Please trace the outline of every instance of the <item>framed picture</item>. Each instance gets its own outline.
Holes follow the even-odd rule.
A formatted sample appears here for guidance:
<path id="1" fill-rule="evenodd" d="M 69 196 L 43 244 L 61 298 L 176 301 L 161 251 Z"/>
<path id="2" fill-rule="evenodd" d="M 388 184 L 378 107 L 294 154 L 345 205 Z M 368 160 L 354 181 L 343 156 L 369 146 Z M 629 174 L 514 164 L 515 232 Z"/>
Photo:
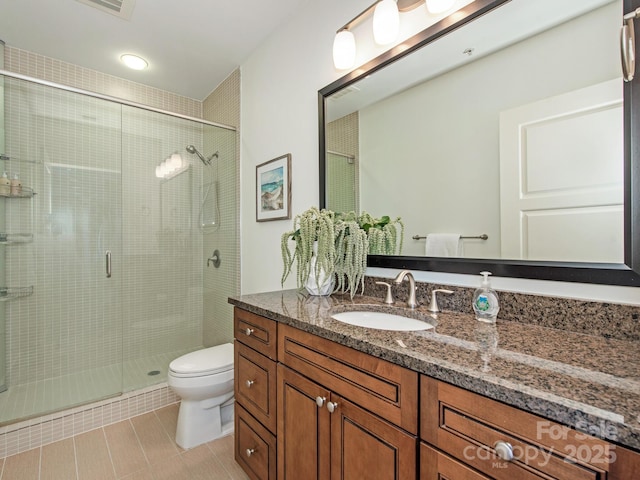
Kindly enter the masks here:
<path id="1" fill-rule="evenodd" d="M 261 164 L 256 167 L 256 221 L 267 221 L 291 218 L 291 155 L 287 154 Z"/>

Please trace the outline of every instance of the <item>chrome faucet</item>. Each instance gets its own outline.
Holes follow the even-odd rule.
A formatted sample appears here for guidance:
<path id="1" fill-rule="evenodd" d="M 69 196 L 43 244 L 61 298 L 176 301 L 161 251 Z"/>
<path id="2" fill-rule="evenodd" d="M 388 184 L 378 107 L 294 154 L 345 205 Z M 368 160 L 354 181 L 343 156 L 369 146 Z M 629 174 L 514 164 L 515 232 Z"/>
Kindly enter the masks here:
<path id="1" fill-rule="evenodd" d="M 415 281 L 413 276 L 411 272 L 407 270 L 400 271 L 393 281 L 399 285 L 406 277 L 409 281 L 409 285 L 410 289 L 407 304 L 412 309 L 417 307 L 418 305 L 416 298 L 416 290 Z"/>

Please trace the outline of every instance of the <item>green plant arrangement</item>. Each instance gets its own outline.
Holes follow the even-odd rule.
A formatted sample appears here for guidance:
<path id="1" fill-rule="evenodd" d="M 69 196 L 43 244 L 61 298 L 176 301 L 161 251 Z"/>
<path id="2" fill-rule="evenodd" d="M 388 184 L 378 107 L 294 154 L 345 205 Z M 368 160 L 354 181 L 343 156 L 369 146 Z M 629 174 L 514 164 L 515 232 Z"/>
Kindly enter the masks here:
<path id="1" fill-rule="evenodd" d="M 365 231 L 361 229 L 359 224 L 356 220 L 349 218 L 341 218 L 338 216 L 337 220 L 334 224 L 335 236 L 335 248 L 336 254 L 334 267 L 337 275 L 337 280 L 336 291 L 345 292 L 350 292 L 351 299 L 355 295 L 359 287 L 364 291 L 364 276 L 367 264 L 367 256 L 369 249 L 369 240 Z"/>
<path id="2" fill-rule="evenodd" d="M 340 215 L 346 219 L 357 221 L 361 229 L 365 231 L 368 237 L 369 243 L 369 248 L 368 253 L 374 255 L 393 255 L 402 253 L 402 247 L 404 240 L 404 225 L 400 217 L 392 221 L 389 216 L 384 216 L 376 218 L 364 211 L 358 216 L 353 212 Z M 398 236 L 398 226 L 400 231 Z"/>
<path id="3" fill-rule="evenodd" d="M 291 272 L 293 265 L 297 260 L 297 288 L 302 288 L 307 281 L 311 273 L 313 263 L 316 279 L 320 278 L 320 272 L 324 270 L 325 276 L 332 276 L 335 272 L 335 232 L 334 228 L 335 218 L 334 212 L 313 207 L 294 217 L 293 230 L 283 233 L 281 237 L 281 249 L 284 267 L 281 283 L 283 284 Z M 289 247 L 289 239 L 296 241 L 293 254 Z M 314 253 L 314 242 L 317 242 L 316 252 Z M 311 261 L 315 255 L 315 262 Z"/>
<path id="4" fill-rule="evenodd" d="M 290 274 L 296 262 L 297 285 L 299 289 L 303 288 L 311 277 L 317 284 L 317 290 L 321 290 L 319 283 L 328 278 L 337 278 L 335 290 L 344 293 L 349 292 L 352 298 L 360 287 L 364 291 L 364 278 L 368 254 L 393 254 L 402 247 L 404 228 L 400 218 L 392 221 L 386 216 L 377 219 L 364 212 L 359 216 L 352 212 L 338 214 L 329 210 L 312 207 L 294 218 L 293 229 L 281 235 L 281 249 L 284 267 L 281 281 L 282 285 Z M 292 253 L 290 246 L 290 239 L 296 242 Z M 398 244 L 398 226 L 400 226 L 400 240 Z"/>

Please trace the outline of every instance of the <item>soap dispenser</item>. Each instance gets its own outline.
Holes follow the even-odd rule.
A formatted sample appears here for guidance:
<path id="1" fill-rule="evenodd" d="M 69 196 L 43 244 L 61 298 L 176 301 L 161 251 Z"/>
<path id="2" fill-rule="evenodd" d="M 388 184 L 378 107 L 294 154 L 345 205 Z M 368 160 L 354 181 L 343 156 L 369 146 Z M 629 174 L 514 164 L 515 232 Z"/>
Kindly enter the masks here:
<path id="1" fill-rule="evenodd" d="M 499 308 L 499 302 L 497 292 L 491 288 L 489 277 L 492 272 L 484 271 L 479 273 L 483 276 L 483 280 L 479 288 L 476 289 L 473 296 L 473 308 L 475 312 L 477 320 L 489 323 L 495 323 Z"/>
<path id="2" fill-rule="evenodd" d="M 0 196 L 9 196 L 10 194 L 10 181 L 8 177 L 7 173 L 5 170 L 0 178 Z"/>

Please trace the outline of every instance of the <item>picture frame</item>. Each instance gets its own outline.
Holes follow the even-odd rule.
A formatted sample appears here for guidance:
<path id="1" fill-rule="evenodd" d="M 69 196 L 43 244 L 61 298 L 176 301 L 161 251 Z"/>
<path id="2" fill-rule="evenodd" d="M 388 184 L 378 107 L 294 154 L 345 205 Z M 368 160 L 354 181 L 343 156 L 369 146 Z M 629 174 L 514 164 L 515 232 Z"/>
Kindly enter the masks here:
<path id="1" fill-rule="evenodd" d="M 291 218 L 291 154 L 287 154 L 280 156 L 256 166 L 256 222 L 279 220 Z"/>

